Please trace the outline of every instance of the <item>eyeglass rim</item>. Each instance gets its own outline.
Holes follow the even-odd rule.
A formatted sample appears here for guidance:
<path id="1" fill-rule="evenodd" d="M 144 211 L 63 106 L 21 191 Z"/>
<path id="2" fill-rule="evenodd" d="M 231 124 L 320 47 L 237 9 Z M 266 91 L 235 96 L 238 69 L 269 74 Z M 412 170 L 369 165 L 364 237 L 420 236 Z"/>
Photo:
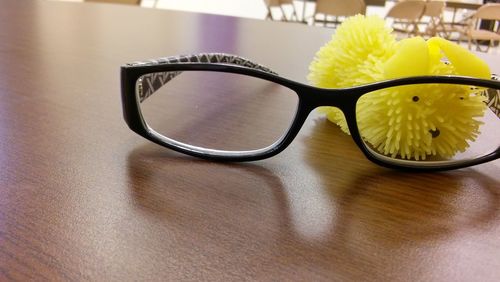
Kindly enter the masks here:
<path id="1" fill-rule="evenodd" d="M 372 152 L 362 140 L 357 126 L 355 110 L 358 99 L 363 95 L 370 92 L 391 87 L 414 84 L 436 83 L 457 84 L 466 84 L 497 89 L 500 90 L 500 81 L 458 76 L 425 76 L 400 78 L 347 88 L 335 89 L 320 88 L 308 85 L 279 76 L 278 74 L 236 65 L 208 62 L 202 63 L 184 62 L 170 63 L 166 62 L 153 64 L 128 64 L 121 67 L 122 106 L 124 118 L 130 129 L 148 140 L 181 153 L 213 161 L 232 161 L 237 162 L 254 161 L 269 158 L 283 151 L 295 138 L 310 113 L 319 106 L 333 106 L 338 108 L 344 113 L 352 138 L 360 149 L 369 160 L 379 165 L 391 168 L 415 171 L 435 171 L 456 169 L 476 165 L 500 158 L 500 148 L 489 154 L 475 159 L 453 162 L 446 164 L 419 163 L 416 167 L 409 162 L 399 162 L 394 159 L 384 158 Z M 174 145 L 162 139 L 160 134 L 156 133 L 149 128 L 142 117 L 135 89 L 136 81 L 143 75 L 155 72 L 168 72 L 171 71 L 210 71 L 240 74 L 263 79 L 286 87 L 294 91 L 298 98 L 298 106 L 295 118 L 285 135 L 278 141 L 264 149 L 251 151 L 242 151 L 230 154 L 225 154 L 226 151 L 210 150 L 199 151 L 199 147 Z"/>

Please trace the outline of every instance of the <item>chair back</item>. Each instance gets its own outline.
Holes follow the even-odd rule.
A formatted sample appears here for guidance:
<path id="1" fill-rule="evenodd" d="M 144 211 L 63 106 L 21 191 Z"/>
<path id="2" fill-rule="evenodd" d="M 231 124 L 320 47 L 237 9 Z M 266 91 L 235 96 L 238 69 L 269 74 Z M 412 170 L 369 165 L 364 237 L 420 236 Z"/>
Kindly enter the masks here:
<path id="1" fill-rule="evenodd" d="M 358 14 L 366 14 L 366 5 L 364 0 L 348 0 L 350 1 L 342 0 L 317 0 L 316 5 L 315 14 L 323 14 L 333 16 L 352 16 Z"/>
<path id="2" fill-rule="evenodd" d="M 500 26 L 499 22 L 500 20 L 500 4 L 496 3 L 489 3 L 480 7 L 472 16 L 468 26 L 464 32 L 467 36 L 468 40 L 468 46 L 471 51 L 472 49 L 472 42 L 475 42 L 476 48 L 477 50 L 481 50 L 480 45 L 488 43 L 486 51 L 488 51 L 490 47 L 495 46 L 496 41 L 500 42 L 500 36 L 499 32 Z"/>
<path id="3" fill-rule="evenodd" d="M 412 1 L 408 1 L 396 2 L 392 8 L 389 11 L 386 17 L 411 21 L 416 21 L 421 18 L 424 12 L 426 5 L 426 1 Z"/>
<path id="4" fill-rule="evenodd" d="M 438 1 L 427 1 L 425 5 L 425 9 L 424 10 L 423 15 L 435 18 L 440 18 L 442 15 L 446 7 L 446 2 L 437 0 Z"/>
<path id="5" fill-rule="evenodd" d="M 474 13 L 473 18 L 477 19 L 492 20 L 500 20 L 500 3 L 489 3 L 482 6 Z"/>

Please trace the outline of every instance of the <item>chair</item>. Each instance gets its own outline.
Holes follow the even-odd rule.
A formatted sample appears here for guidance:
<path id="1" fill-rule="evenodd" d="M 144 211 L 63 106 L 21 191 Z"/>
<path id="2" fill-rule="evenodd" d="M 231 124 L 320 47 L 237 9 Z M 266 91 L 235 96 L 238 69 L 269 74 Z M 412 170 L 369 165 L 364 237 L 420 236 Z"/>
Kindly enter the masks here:
<path id="1" fill-rule="evenodd" d="M 135 5 L 139 5 L 141 4 L 141 0 L 85 0 L 85 2 L 94 2 L 109 3 L 126 4 Z"/>
<path id="2" fill-rule="evenodd" d="M 317 0 L 316 2 L 315 11 L 312 19 L 314 24 L 317 22 L 323 22 L 325 26 L 329 23 L 333 23 L 335 25 L 341 22 L 338 17 L 345 17 L 352 16 L 358 14 L 366 14 L 366 5 L 364 0 L 351 0 L 347 1 L 343 0 Z M 327 17 L 334 17 L 334 21 L 329 21 Z M 322 15 L 324 19 L 319 19 L 317 18 Z"/>
<path id="3" fill-rule="evenodd" d="M 420 33 L 418 27 L 418 23 L 424 12 L 426 6 L 426 2 L 422 1 L 408 0 L 409 1 L 396 2 L 392 8 L 388 12 L 386 18 L 394 18 L 393 26 L 394 30 L 405 32 L 409 36 L 412 34 L 417 35 Z M 401 27 L 398 26 L 401 25 Z"/>
<path id="4" fill-rule="evenodd" d="M 500 42 L 499 26 L 500 16 L 500 4 L 493 3 L 489 3 L 482 6 L 473 14 L 465 31 L 468 41 L 468 48 L 471 49 L 473 40 L 476 45 L 476 49 L 480 50 L 479 45 L 481 40 L 489 41 L 488 45 L 488 49 L 492 46 L 494 46 L 494 42 L 498 41 Z M 480 29 L 481 21 L 486 20 L 489 22 L 489 30 Z"/>
<path id="5" fill-rule="evenodd" d="M 452 30 L 449 28 L 447 28 L 444 22 L 443 16 L 446 6 L 446 2 L 441 0 L 434 1 L 432 0 L 428 0 L 426 3 L 423 14 L 422 15 L 422 19 L 427 18 L 429 19 L 426 22 L 427 25 L 425 29 L 425 34 L 431 36 L 441 35 L 441 37 L 450 38 L 449 34 Z"/>
<path id="6" fill-rule="evenodd" d="M 264 2 L 267 8 L 268 12 L 266 16 L 266 20 L 267 19 L 275 20 L 274 19 L 272 15 L 272 8 L 279 8 L 281 11 L 281 16 L 280 20 L 288 21 L 293 20 L 294 16 L 297 21 L 298 19 L 295 7 L 293 0 L 264 0 Z M 290 18 L 287 17 L 286 14 L 284 7 L 283 6 L 286 5 L 291 5 L 292 9 L 292 12 Z"/>

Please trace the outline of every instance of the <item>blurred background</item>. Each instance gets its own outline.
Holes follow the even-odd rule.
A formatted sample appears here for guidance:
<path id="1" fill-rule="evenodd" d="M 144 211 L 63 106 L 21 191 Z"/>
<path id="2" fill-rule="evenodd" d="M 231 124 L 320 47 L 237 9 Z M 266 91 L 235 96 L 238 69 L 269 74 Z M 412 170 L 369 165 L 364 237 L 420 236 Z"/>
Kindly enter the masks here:
<path id="1" fill-rule="evenodd" d="M 376 15 L 386 19 L 388 25 L 395 30 L 400 38 L 417 35 L 425 37 L 440 36 L 457 42 L 472 50 L 497 54 L 498 44 L 500 40 L 499 24 L 500 18 L 500 0 L 453 0 L 449 1 L 437 0 L 408 0 L 404 1 L 366 0 L 250 0 L 49 0 L 53 1 L 90 2 L 99 2 L 109 4 L 121 4 L 136 5 L 147 8 L 178 10 L 240 17 L 320 26 L 334 29 L 347 17 L 357 14 Z"/>

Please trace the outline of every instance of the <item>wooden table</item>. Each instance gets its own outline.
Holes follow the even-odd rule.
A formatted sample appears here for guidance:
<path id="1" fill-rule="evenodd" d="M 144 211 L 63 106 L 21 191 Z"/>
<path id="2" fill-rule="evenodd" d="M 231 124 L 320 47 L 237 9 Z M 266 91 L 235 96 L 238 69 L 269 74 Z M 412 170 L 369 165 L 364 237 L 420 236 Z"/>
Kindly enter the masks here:
<path id="1" fill-rule="evenodd" d="M 443 173 L 405 173 L 378 167 L 365 159 L 349 137 L 318 116 L 311 116 L 293 144 L 278 156 L 264 161 L 242 164 L 214 163 L 180 155 L 148 142 L 129 130 L 122 119 L 119 82 L 119 66 L 125 62 L 174 54 L 213 51 L 235 53 L 265 64 L 289 78 L 304 81 L 309 63 L 315 52 L 330 36 L 331 30 L 300 25 L 158 10 L 119 5 L 66 3 L 45 1 L 0 0 L 0 280 L 187 281 L 238 281 L 246 280 L 273 281 L 391 280 L 400 281 L 497 281 L 500 276 L 500 182 L 498 161 L 473 168 Z"/>

